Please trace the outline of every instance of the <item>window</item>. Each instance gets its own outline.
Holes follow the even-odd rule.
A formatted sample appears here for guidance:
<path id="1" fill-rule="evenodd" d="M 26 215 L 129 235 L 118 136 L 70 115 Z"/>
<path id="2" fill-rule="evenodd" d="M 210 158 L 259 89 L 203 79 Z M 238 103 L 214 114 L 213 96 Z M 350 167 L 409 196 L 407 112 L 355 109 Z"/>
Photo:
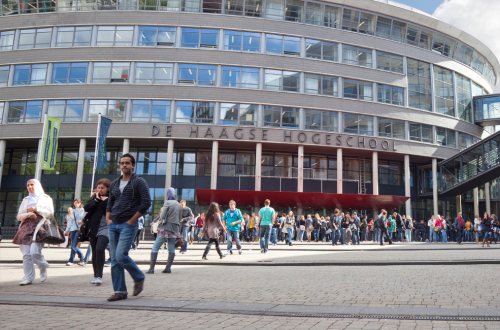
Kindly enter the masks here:
<path id="1" fill-rule="evenodd" d="M 344 7 L 343 14 L 342 25 L 342 29 L 361 33 L 374 35 L 375 16 L 370 14 L 358 11 L 346 9 Z"/>
<path id="2" fill-rule="evenodd" d="M 291 154 L 263 154 L 262 157 L 262 169 L 261 167 L 263 177 L 283 177 L 292 178 L 297 177 L 297 163 L 296 165 L 297 158 L 292 156 Z M 293 163 L 295 159 L 295 164 Z"/>
<path id="3" fill-rule="evenodd" d="M 405 132 L 405 125 L 404 121 L 397 120 L 393 119 L 385 118 L 378 117 L 378 136 L 383 137 L 401 139 L 406 139 Z"/>
<path id="4" fill-rule="evenodd" d="M 258 106 L 254 104 L 225 103 L 220 103 L 220 112 L 219 123 L 223 125 L 242 125 L 255 126 Z"/>
<path id="5" fill-rule="evenodd" d="M 299 83 L 300 72 L 285 71 L 277 70 L 265 69 L 265 75 L 264 88 L 269 90 L 282 91 L 292 91 L 297 92 L 300 90 Z"/>
<path id="6" fill-rule="evenodd" d="M 83 84 L 87 82 L 87 77 L 88 63 L 56 63 L 53 65 L 52 80 L 52 84 Z"/>
<path id="7" fill-rule="evenodd" d="M 3 123 L 4 114 L 5 110 L 5 102 L 0 102 L 0 124 Z"/>
<path id="8" fill-rule="evenodd" d="M 323 25 L 323 18 L 322 5 L 319 3 L 309 2 L 305 2 L 305 23 L 317 25 Z"/>
<path id="9" fill-rule="evenodd" d="M 169 63 L 158 63 L 136 62 L 135 65 L 135 83 L 140 84 L 172 84 L 173 80 L 173 64 Z"/>
<path id="10" fill-rule="evenodd" d="M 11 31 L 0 31 L 0 51 L 8 51 L 13 49 L 15 31 L 13 30 L 9 30 Z"/>
<path id="11" fill-rule="evenodd" d="M 222 5 L 222 0 L 201 0 L 202 2 L 202 9 L 204 13 L 221 13 Z"/>
<path id="12" fill-rule="evenodd" d="M 451 70 L 448 70 L 438 66 L 434 66 L 434 88 L 435 98 L 436 112 L 447 115 L 451 116 L 455 116 L 454 96 L 453 79 L 453 74 Z"/>
<path id="13" fill-rule="evenodd" d="M 410 140 L 424 142 L 429 143 L 433 143 L 433 139 L 432 126 L 428 125 L 414 123 L 410 123 Z"/>
<path id="14" fill-rule="evenodd" d="M 257 17 L 261 17 L 262 13 L 262 9 L 263 5 L 262 4 L 262 0 L 245 0 L 245 16 Z"/>
<path id="15" fill-rule="evenodd" d="M 176 27 L 167 27 L 145 26 L 139 26 L 138 45 L 141 46 L 149 46 L 153 47 L 158 46 L 174 46 L 176 37 Z"/>
<path id="16" fill-rule="evenodd" d="M 330 76 L 305 73 L 305 93 L 313 94 L 334 96 L 338 96 L 338 78 L 336 77 Z"/>
<path id="17" fill-rule="evenodd" d="M 471 66 L 474 50 L 470 47 L 460 42 L 453 56 L 453 57 L 459 61 L 469 66 Z"/>
<path id="18" fill-rule="evenodd" d="M 50 47 L 51 42 L 52 28 L 41 28 L 37 29 L 26 29 L 20 30 L 19 37 L 18 49 L 42 48 L 46 48 Z"/>
<path id="19" fill-rule="evenodd" d="M 377 84 L 378 102 L 386 103 L 395 105 L 404 106 L 404 88 L 400 87 L 380 84 Z"/>
<path id="20" fill-rule="evenodd" d="M 46 78 L 47 68 L 47 64 L 30 64 L 26 65 L 15 65 L 14 70 L 14 74 L 13 85 L 41 85 L 45 84 Z"/>
<path id="21" fill-rule="evenodd" d="M 265 12 L 266 14 L 266 18 L 274 19 L 279 20 L 283 20 L 284 18 L 285 6 L 285 0 L 267 0 L 266 3 L 266 8 Z"/>
<path id="22" fill-rule="evenodd" d="M 305 129 L 319 130 L 331 132 L 338 132 L 338 113 L 333 111 L 326 111 L 310 109 L 304 109 L 305 117 Z"/>
<path id="23" fill-rule="evenodd" d="M 344 79 L 343 82 L 344 86 L 343 87 L 343 96 L 346 98 L 352 98 L 356 99 L 372 101 L 373 99 L 373 88 L 372 83 L 363 81 L 348 79 Z"/>
<path id="24" fill-rule="evenodd" d="M 264 126 L 280 127 L 295 128 L 299 127 L 298 119 L 299 121 L 299 108 L 272 106 L 264 105 Z"/>
<path id="25" fill-rule="evenodd" d="M 467 78 L 455 72 L 456 82 L 457 104 L 458 110 L 458 117 L 463 120 L 470 122 L 473 122 L 472 105 L 472 88 L 471 81 Z"/>
<path id="26" fill-rule="evenodd" d="M 443 35 L 437 34 L 439 33 L 435 33 L 433 34 L 432 43 L 432 51 L 439 53 L 445 56 L 450 56 L 452 51 L 455 46 L 456 42 L 455 42 L 448 38 Z"/>
<path id="27" fill-rule="evenodd" d="M 181 41 L 181 47 L 194 48 L 218 48 L 218 30 L 214 29 L 206 29 L 186 28 L 182 28 Z"/>
<path id="28" fill-rule="evenodd" d="M 170 118 L 171 105 L 171 101 L 167 100 L 132 100 L 131 119 L 132 122 L 157 122 L 168 123 Z"/>
<path id="29" fill-rule="evenodd" d="M 213 120 L 215 104 L 214 102 L 203 102 L 181 101 L 176 101 L 176 112 L 175 123 L 204 123 L 208 124 L 213 123 Z"/>
<path id="30" fill-rule="evenodd" d="M 215 86 L 216 76 L 216 72 L 217 68 L 215 65 L 179 64 L 179 76 L 178 81 L 179 83 L 190 84 L 211 86 Z"/>
<path id="31" fill-rule="evenodd" d="M 457 147 L 457 143 L 455 131 L 453 130 L 448 129 L 440 127 L 436 127 L 436 143 L 443 146 L 447 146 L 455 148 Z"/>
<path id="32" fill-rule="evenodd" d="M 344 113 L 343 116 L 344 121 L 344 125 L 343 132 L 352 134 L 373 136 L 374 134 L 373 116 L 353 114 L 351 113 Z"/>
<path id="33" fill-rule="evenodd" d="M 242 152 L 230 153 L 225 152 L 219 154 L 218 168 L 218 172 L 220 176 L 236 176 L 234 175 L 243 176 L 253 176 L 255 172 L 255 153 L 246 153 Z"/>
<path id="34" fill-rule="evenodd" d="M 413 26 L 408 26 L 407 29 L 406 38 L 406 42 L 411 45 L 426 49 L 430 49 L 429 40 L 430 40 L 429 33 L 422 31 L 418 28 Z"/>
<path id="35" fill-rule="evenodd" d="M 8 85 L 8 81 L 9 77 L 10 66 L 0 66 L 0 87 L 3 87 Z"/>
<path id="36" fill-rule="evenodd" d="M 112 118 L 113 121 L 117 122 L 121 122 L 125 121 L 125 116 L 126 106 L 127 100 L 89 100 L 89 112 L 88 121 L 98 121 L 98 114 Z"/>
<path id="37" fill-rule="evenodd" d="M 226 3 L 225 14 L 232 15 L 243 15 L 244 11 L 244 0 L 235 0 L 231 1 L 227 1 Z"/>
<path id="38" fill-rule="evenodd" d="M 470 146 L 474 143 L 474 137 L 471 135 L 465 133 L 459 132 L 458 133 L 458 148 L 461 149 L 465 149 Z"/>
<path id="39" fill-rule="evenodd" d="M 266 52 L 269 54 L 278 54 L 285 55 L 300 56 L 300 38 L 296 37 L 284 36 L 278 35 L 266 34 Z"/>
<path id="40" fill-rule="evenodd" d="M 89 26 L 85 27 L 61 27 L 57 28 L 56 47 L 81 47 L 90 46 L 91 44 L 92 27 Z"/>
<path id="41" fill-rule="evenodd" d="M 306 58 L 313 58 L 331 61 L 338 61 L 338 45 L 337 43 L 318 40 L 312 39 L 306 39 Z"/>
<path id="42" fill-rule="evenodd" d="M 288 21 L 292 21 L 301 22 L 302 20 L 302 14 L 304 2 L 300 0 L 286 0 L 285 11 L 285 20 Z"/>
<path id="43" fill-rule="evenodd" d="M 236 67 L 230 66 L 222 66 L 222 86 L 225 87 L 248 88 L 259 88 L 259 69 L 257 68 Z"/>
<path id="44" fill-rule="evenodd" d="M 430 64 L 416 60 L 408 58 L 407 63 L 408 88 L 409 98 L 408 102 L 410 107 L 431 111 L 432 109 L 432 99 L 430 69 Z"/>
<path id="45" fill-rule="evenodd" d="M 9 102 L 9 107 L 7 115 L 7 123 L 20 123 L 37 122 L 41 122 L 43 101 L 39 100 L 40 101 L 13 101 Z"/>
<path id="46" fill-rule="evenodd" d="M 129 78 L 129 72 L 130 62 L 95 62 L 93 65 L 93 76 L 92 83 L 121 83 L 128 82 Z"/>
<path id="47" fill-rule="evenodd" d="M 260 43 L 261 37 L 260 33 L 248 32 L 239 31 L 225 30 L 224 33 L 224 49 L 227 50 L 237 51 L 254 52 L 260 52 Z"/>
<path id="48" fill-rule="evenodd" d="M 324 16 L 323 25 L 328 27 L 335 28 L 340 28 L 340 19 L 342 10 L 340 8 L 331 6 L 325 4 L 324 11 Z"/>
<path id="49" fill-rule="evenodd" d="M 402 56 L 397 55 L 380 51 L 376 51 L 377 61 L 377 67 L 378 69 L 390 71 L 398 73 L 404 73 L 403 58 Z"/>
<path id="50" fill-rule="evenodd" d="M 97 41 L 96 46 L 132 46 L 134 26 L 97 26 Z"/>
<path id="51" fill-rule="evenodd" d="M 402 182 L 402 168 L 401 163 L 396 162 L 392 162 L 381 160 L 378 164 L 379 184 L 388 185 L 395 185 L 399 186 Z"/>
<path id="52" fill-rule="evenodd" d="M 84 100 L 48 100 L 48 105 L 47 112 L 48 116 L 57 117 L 61 119 L 66 122 L 81 122 L 83 117 Z"/>
<path id="53" fill-rule="evenodd" d="M 347 64 L 363 66 L 368 67 L 372 67 L 372 51 L 369 49 L 358 47 L 347 45 L 343 45 L 342 49 L 343 63 Z"/>

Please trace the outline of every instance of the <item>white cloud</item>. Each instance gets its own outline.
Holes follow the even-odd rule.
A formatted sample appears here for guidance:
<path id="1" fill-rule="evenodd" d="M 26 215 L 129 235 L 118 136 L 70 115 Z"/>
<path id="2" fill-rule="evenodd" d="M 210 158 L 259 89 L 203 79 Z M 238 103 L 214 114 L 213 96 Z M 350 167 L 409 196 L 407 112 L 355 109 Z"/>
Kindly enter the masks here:
<path id="1" fill-rule="evenodd" d="M 500 1 L 496 0 L 445 0 L 435 11 L 433 14 L 436 18 L 455 26 L 463 31 L 467 32 L 481 41 L 491 49 L 493 53 L 500 57 L 500 38 L 498 34 L 500 30 L 500 21 L 499 17 L 500 11 Z M 497 84 L 496 90 L 500 91 L 500 84 Z"/>

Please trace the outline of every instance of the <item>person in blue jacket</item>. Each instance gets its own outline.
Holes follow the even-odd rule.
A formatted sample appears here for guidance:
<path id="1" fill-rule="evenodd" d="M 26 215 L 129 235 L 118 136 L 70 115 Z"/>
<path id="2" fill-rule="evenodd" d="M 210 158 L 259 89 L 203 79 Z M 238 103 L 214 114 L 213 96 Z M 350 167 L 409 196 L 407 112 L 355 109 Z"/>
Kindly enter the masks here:
<path id="1" fill-rule="evenodd" d="M 232 243 L 233 239 L 235 240 L 239 255 L 242 253 L 240 241 L 239 236 L 243 219 L 242 214 L 240 210 L 236 208 L 236 202 L 233 200 L 229 200 L 229 208 L 224 214 L 222 219 L 225 224 L 227 228 L 227 237 L 226 235 L 227 243 L 227 248 L 228 254 L 233 254 L 232 248 L 233 244 Z"/>

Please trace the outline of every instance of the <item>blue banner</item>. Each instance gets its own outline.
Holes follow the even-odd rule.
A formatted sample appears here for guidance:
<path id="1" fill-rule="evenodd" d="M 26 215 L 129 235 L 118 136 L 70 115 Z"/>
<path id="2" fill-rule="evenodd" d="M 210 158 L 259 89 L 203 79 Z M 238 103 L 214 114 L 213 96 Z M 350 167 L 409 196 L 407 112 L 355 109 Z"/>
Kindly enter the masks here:
<path id="1" fill-rule="evenodd" d="M 102 116 L 100 118 L 100 127 L 98 135 L 97 144 L 97 156 L 96 169 L 102 169 L 106 168 L 107 164 L 106 145 L 106 140 L 107 136 L 112 120 L 109 118 Z"/>

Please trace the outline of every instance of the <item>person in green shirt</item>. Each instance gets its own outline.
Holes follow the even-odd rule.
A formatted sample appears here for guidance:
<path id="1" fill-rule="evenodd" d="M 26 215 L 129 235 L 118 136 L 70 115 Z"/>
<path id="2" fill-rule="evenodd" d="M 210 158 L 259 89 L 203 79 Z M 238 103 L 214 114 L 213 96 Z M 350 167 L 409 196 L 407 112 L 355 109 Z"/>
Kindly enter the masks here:
<path id="1" fill-rule="evenodd" d="M 221 221 L 225 222 L 227 229 L 227 248 L 228 254 L 233 254 L 232 247 L 232 243 L 233 239 L 235 240 L 239 255 L 242 253 L 240 241 L 239 236 L 241 228 L 241 224 L 243 220 L 242 214 L 240 210 L 236 208 L 236 202 L 233 200 L 229 200 L 229 208 L 224 214 Z"/>
<path id="2" fill-rule="evenodd" d="M 271 230 L 271 227 L 276 217 L 276 213 L 274 209 L 270 205 L 270 200 L 266 199 L 264 202 L 264 207 L 259 210 L 260 221 L 259 225 L 260 231 L 260 241 L 261 253 L 267 253 Z"/>

